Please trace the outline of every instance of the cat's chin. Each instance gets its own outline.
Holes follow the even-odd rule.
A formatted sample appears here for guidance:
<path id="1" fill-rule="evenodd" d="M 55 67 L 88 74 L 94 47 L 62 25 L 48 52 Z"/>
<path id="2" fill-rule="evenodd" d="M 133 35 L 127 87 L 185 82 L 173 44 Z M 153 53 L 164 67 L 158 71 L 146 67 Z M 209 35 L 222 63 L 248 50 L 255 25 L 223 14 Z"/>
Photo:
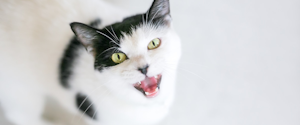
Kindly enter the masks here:
<path id="1" fill-rule="evenodd" d="M 150 77 L 146 77 L 145 79 L 134 84 L 133 85 L 138 91 L 142 92 L 145 96 L 145 97 L 149 98 L 153 98 L 157 96 L 159 94 L 160 88 L 160 84 L 162 76 L 163 75 L 159 74 L 158 75 Z"/>

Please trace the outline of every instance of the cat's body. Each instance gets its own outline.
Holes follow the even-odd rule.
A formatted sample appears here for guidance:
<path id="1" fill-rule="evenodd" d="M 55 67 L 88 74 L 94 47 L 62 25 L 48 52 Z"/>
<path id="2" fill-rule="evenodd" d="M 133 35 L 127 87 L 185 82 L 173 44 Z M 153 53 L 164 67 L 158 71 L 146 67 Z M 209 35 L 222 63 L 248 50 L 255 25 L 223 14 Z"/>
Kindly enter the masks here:
<path id="1" fill-rule="evenodd" d="M 0 4 L 0 70 L 0 102 L 5 112 L 6 117 L 13 123 L 19 125 L 43 125 L 50 124 L 41 119 L 46 97 L 50 97 L 56 100 L 66 109 L 75 114 L 85 113 L 84 118 L 90 125 L 118 125 L 122 124 L 139 125 L 155 124 L 166 115 L 173 99 L 175 84 L 176 67 L 180 54 L 180 46 L 179 39 L 172 29 L 169 14 L 166 10 L 169 6 L 167 0 L 156 0 L 148 12 L 144 14 L 131 17 L 122 21 L 128 15 L 117 9 L 98 0 L 62 0 L 42 1 L 38 0 L 30 1 L 12 1 L 6 0 Z M 142 80 L 145 84 L 154 85 L 159 88 L 159 93 L 152 98 L 137 90 L 134 84 Z M 116 52 L 125 53 L 127 59 L 120 63 L 111 62 L 111 54 Z M 161 43 L 156 50 L 147 49 L 147 45 L 155 38 L 161 39 Z M 90 27 L 78 23 L 71 25 L 72 31 L 69 24 L 74 21 L 88 23 L 94 22 Z M 146 72 L 139 69 L 147 64 Z M 138 88 L 146 90 L 151 88 L 147 86 Z M 77 40 L 74 36 L 72 30 L 77 35 Z M 102 27 L 113 24 L 104 28 Z M 103 29 L 98 30 L 93 28 Z"/>

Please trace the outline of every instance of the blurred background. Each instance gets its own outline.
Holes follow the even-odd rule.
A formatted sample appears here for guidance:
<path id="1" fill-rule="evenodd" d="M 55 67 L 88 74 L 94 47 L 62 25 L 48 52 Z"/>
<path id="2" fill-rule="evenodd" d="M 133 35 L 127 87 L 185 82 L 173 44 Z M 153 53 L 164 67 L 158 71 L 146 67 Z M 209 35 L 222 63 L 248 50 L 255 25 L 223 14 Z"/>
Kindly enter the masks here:
<path id="1" fill-rule="evenodd" d="M 170 0 L 171 4 L 171 11 L 174 22 L 174 26 L 182 40 L 182 45 L 183 53 L 178 72 L 177 93 L 174 105 L 169 116 L 159 125 L 300 125 L 300 0 L 187 0 Z M 141 13 L 147 11 L 153 0 L 105 0 L 119 7 L 127 10 L 133 13 Z M 8 125 L 0 112 L 0 125 Z"/>

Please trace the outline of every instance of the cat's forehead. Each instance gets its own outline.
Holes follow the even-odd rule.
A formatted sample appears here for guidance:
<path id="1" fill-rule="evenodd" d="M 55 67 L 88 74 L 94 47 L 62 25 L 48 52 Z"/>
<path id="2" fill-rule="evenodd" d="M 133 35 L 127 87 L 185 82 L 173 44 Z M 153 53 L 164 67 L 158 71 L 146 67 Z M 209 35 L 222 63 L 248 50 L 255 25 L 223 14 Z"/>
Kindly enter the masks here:
<path id="1" fill-rule="evenodd" d="M 167 27 L 166 26 L 163 22 L 162 22 L 156 19 L 148 19 L 148 21 L 147 22 L 146 14 L 139 14 L 137 15 L 125 18 L 122 22 L 118 22 L 105 27 L 105 28 L 102 29 L 103 32 L 108 33 L 111 35 L 115 35 L 118 39 L 121 39 L 123 37 L 135 35 L 137 34 L 140 36 L 146 34 L 163 31 L 161 30 Z M 113 34 L 109 33 L 112 32 Z M 136 36 L 132 36 L 134 37 Z"/>
<path id="2" fill-rule="evenodd" d="M 132 33 L 132 29 L 137 27 L 139 25 L 143 23 L 142 19 L 143 15 L 141 14 L 133 16 L 132 16 L 124 19 L 122 22 L 118 22 L 106 27 L 103 29 L 101 29 L 105 32 L 107 32 L 107 30 L 109 30 L 114 33 L 116 33 L 112 35 L 114 35 L 119 39 L 121 39 L 121 36 L 122 38 L 124 34 L 130 34 Z"/>
<path id="3" fill-rule="evenodd" d="M 132 28 L 131 32 L 130 34 L 126 34 L 124 33 L 122 38 L 120 40 L 120 50 L 127 54 L 128 54 L 128 56 L 136 56 L 145 54 L 148 50 L 148 45 L 153 39 L 158 38 L 162 39 L 164 37 L 168 30 L 168 28 L 164 27 L 155 26 L 150 24 L 141 24 L 135 28 Z"/>
<path id="4" fill-rule="evenodd" d="M 112 34 L 116 36 L 120 45 L 119 50 L 127 54 L 128 54 L 128 56 L 132 55 L 136 55 L 144 53 L 148 52 L 147 51 L 147 46 L 153 39 L 163 37 L 166 32 L 168 31 L 168 27 L 160 23 L 148 21 L 143 20 L 143 19 L 145 15 L 139 14 L 141 15 L 136 15 L 125 19 L 121 22 L 113 24 L 112 25 L 105 28 L 106 32 L 107 30 L 112 32 Z"/>

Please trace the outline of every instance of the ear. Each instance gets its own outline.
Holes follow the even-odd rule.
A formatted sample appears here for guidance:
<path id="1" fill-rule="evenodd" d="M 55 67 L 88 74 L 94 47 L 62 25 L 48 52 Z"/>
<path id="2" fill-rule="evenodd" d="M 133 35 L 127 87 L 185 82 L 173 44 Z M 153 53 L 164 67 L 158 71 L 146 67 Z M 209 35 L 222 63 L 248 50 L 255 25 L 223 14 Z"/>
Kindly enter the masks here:
<path id="1" fill-rule="evenodd" d="M 149 10 L 148 11 L 149 16 L 148 20 L 150 21 L 153 20 L 157 20 L 157 19 L 161 21 L 163 21 L 167 23 L 169 23 L 171 21 L 170 10 L 169 0 L 154 0 L 154 1 L 151 6 Z"/>
<path id="2" fill-rule="evenodd" d="M 93 45 L 94 41 L 98 41 L 100 39 L 99 35 L 97 31 L 97 29 L 95 29 L 87 25 L 80 23 L 74 22 L 70 24 L 72 30 L 75 34 L 79 40 L 89 53 L 90 52 L 93 50 Z"/>

